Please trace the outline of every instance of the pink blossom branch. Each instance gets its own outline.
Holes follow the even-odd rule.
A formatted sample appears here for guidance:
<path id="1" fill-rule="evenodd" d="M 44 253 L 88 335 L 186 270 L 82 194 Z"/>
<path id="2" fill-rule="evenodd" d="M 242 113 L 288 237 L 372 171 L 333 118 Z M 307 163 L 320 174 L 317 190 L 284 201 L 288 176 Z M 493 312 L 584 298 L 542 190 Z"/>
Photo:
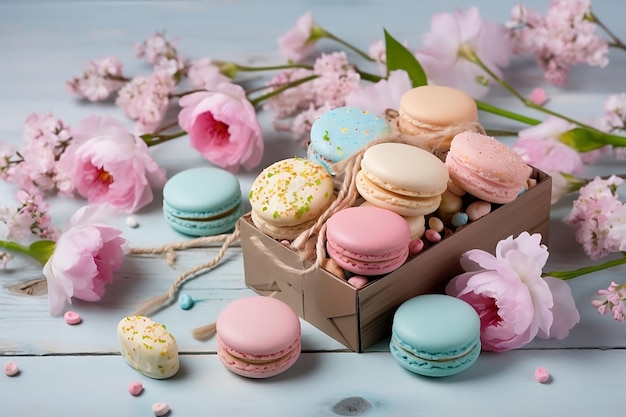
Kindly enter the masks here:
<path id="1" fill-rule="evenodd" d="M 611 38 L 613 42 L 608 42 L 608 46 L 626 50 L 626 44 L 619 39 L 596 15 L 592 11 L 589 16 L 590 21 L 594 22 L 597 25 Z"/>

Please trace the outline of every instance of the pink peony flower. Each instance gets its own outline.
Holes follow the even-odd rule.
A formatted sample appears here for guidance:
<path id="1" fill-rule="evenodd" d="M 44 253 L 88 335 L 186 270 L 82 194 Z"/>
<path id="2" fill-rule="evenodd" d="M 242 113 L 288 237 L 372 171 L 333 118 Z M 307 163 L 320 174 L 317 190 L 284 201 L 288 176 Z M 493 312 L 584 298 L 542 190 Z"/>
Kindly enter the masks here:
<path id="1" fill-rule="evenodd" d="M 566 282 L 552 277 L 542 277 L 542 270 L 548 258 L 547 246 L 540 244 L 541 235 L 523 232 L 516 238 L 510 237 L 497 243 L 495 256 L 481 250 L 470 250 L 462 255 L 461 264 L 466 272 L 453 278 L 446 287 L 446 293 L 464 300 L 474 307 L 481 319 L 481 342 L 484 349 L 490 351 L 502 351 L 519 348 L 530 342 L 537 336 L 544 338 L 564 338 L 580 318 L 569 287 Z"/>
<path id="2" fill-rule="evenodd" d="M 82 121 L 74 132 L 74 140 L 59 162 L 59 170 L 63 169 L 72 181 L 68 186 L 68 192 L 73 188 L 91 204 L 98 203 L 106 203 L 121 211 L 128 212 L 135 212 L 153 200 L 152 187 L 161 187 L 166 181 L 165 170 L 156 163 L 149 154 L 147 145 L 140 139 L 130 134 L 121 123 L 114 119 L 106 117 L 93 116 Z"/>
<path id="3" fill-rule="evenodd" d="M 431 82 L 435 84 L 445 85 L 459 89 L 476 98 L 484 96 L 488 90 L 489 75 L 474 63 L 463 57 L 464 50 L 469 49 L 492 71 L 500 78 L 501 74 L 500 68 L 508 65 L 511 52 L 511 45 L 507 37 L 505 28 L 500 24 L 493 22 L 484 22 L 481 18 L 478 8 L 474 7 L 467 10 L 457 10 L 453 14 L 443 13 L 434 15 L 431 20 L 431 31 L 423 36 L 423 46 L 415 54 Z"/>
<path id="4" fill-rule="evenodd" d="M 127 241 L 120 236 L 122 231 L 95 221 L 102 207 L 98 206 L 85 206 L 77 211 L 70 220 L 70 228 L 60 236 L 55 245 L 54 252 L 43 267 L 43 273 L 47 279 L 49 308 L 50 314 L 57 315 L 61 313 L 66 303 L 71 303 L 71 297 L 87 301 L 99 301 L 105 292 L 105 285 L 112 281 L 114 272 L 121 267 Z"/>
<path id="5" fill-rule="evenodd" d="M 261 130 L 254 107 L 247 99 L 243 88 L 237 84 L 222 83 L 213 91 L 199 92 L 187 95 L 181 98 L 179 103 L 182 108 L 178 116 L 180 126 L 188 132 L 192 147 L 198 151 L 210 162 L 233 173 L 237 172 L 241 166 L 248 171 L 258 166 L 261 161 L 263 154 L 264 144 Z"/>
<path id="6" fill-rule="evenodd" d="M 386 109 L 398 109 L 402 95 L 412 88 L 411 80 L 405 70 L 397 70 L 391 72 L 387 80 L 383 80 L 351 92 L 346 96 L 345 101 L 346 106 L 359 107 L 381 115 L 385 114 Z"/>

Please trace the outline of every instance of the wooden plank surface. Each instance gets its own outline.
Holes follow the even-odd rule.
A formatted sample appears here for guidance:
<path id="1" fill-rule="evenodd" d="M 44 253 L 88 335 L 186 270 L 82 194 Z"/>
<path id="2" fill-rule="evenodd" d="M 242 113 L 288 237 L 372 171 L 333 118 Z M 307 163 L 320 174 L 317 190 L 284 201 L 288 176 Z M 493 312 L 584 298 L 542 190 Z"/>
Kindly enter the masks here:
<path id="1" fill-rule="evenodd" d="M 451 378 L 432 380 L 407 373 L 391 360 L 385 339 L 362 355 L 346 351 L 344 347 L 303 321 L 303 356 L 287 374 L 259 382 L 238 377 L 223 369 L 215 354 L 215 340 L 200 342 L 191 337 L 192 328 L 211 322 L 229 301 L 254 293 L 245 286 L 240 247 L 232 247 L 218 267 L 187 282 L 181 290 L 200 301 L 188 312 L 173 304 L 153 315 L 155 320 L 165 323 L 178 340 L 184 370 L 175 378 L 164 381 L 148 380 L 125 365 L 120 355 L 114 327 L 121 318 L 135 310 L 144 299 L 166 292 L 173 281 L 183 272 L 215 256 L 217 248 L 197 249 L 180 253 L 176 265 L 170 265 L 161 257 L 128 257 L 101 303 L 74 302 L 73 308 L 83 316 L 83 324 L 73 327 L 48 314 L 46 298 L 17 295 L 10 287 L 42 276 L 38 265 L 21 259 L 11 263 L 9 269 L 0 270 L 0 363 L 15 361 L 23 372 L 13 379 L 0 374 L 0 396 L 3 416 L 150 416 L 152 402 L 168 401 L 173 416 L 202 415 L 314 416 L 343 415 L 366 403 L 347 400 L 348 410 L 333 406 L 348 398 L 363 398 L 370 407 L 362 416 L 447 416 L 456 414 L 493 416 L 570 415 L 595 415 L 613 399 L 621 398 L 626 362 L 626 329 L 623 324 L 598 315 L 590 303 L 597 289 L 625 280 L 625 266 L 570 282 L 582 321 L 564 341 L 537 340 L 519 351 L 483 355 L 469 371 Z M 258 65 L 280 63 L 275 41 L 307 10 L 312 10 L 318 24 L 366 50 L 370 42 L 381 37 L 383 27 L 416 48 L 433 14 L 470 6 L 457 0 L 407 0 L 322 2 L 265 0 L 138 1 L 0 1 L 0 137 L 19 146 L 24 122 L 29 113 L 52 113 L 71 125 L 94 113 L 124 118 L 113 104 L 87 104 L 70 97 L 62 83 L 79 73 L 86 61 L 112 53 L 120 58 L 128 75 L 144 73 L 149 70 L 135 58 L 131 45 L 160 29 L 180 40 L 179 47 L 188 58 L 208 57 Z M 602 102 L 611 94 L 623 92 L 626 53 L 614 52 L 608 69 L 578 68 L 571 73 L 571 83 L 564 89 L 548 88 L 551 107 L 587 122 L 602 112 Z M 570 198 L 553 207 L 550 225 L 550 258 L 547 270 L 576 268 L 591 263 L 574 240 L 573 231 L 560 220 L 569 212 Z M 161 213 L 161 197 L 158 191 L 154 202 L 137 213 L 139 228 L 127 228 L 123 214 L 113 220 L 134 247 L 158 245 L 186 239 L 167 227 Z M 151 149 L 152 155 L 170 174 L 205 163 L 183 138 Z M 304 155 L 304 149 L 283 132 L 275 131 L 267 114 L 260 114 L 268 149 L 261 167 L 288 156 Z M 623 0 L 595 1 L 594 10 L 624 40 Z M 538 85 L 543 81 L 540 71 L 530 63 L 516 62 L 506 72 L 513 85 Z M 485 19 L 505 21 L 515 1 L 480 0 L 475 3 Z M 62 226 L 83 201 L 53 197 L 51 213 L 57 225 Z M 533 116 L 501 90 L 493 89 L 486 101 Z M 588 176 L 623 172 L 623 161 L 605 159 L 585 172 Z M 481 113 L 482 122 L 492 128 L 520 128 L 516 124 Z M 533 372 L 540 365 L 554 374 L 553 382 L 543 385 L 534 381 Z M 142 381 L 147 389 L 138 399 L 127 394 L 126 385 L 134 380 Z M 0 182 L 0 205 L 11 204 L 16 189 Z M 257 172 L 239 174 L 244 197 Z M 527 5 L 545 11 L 546 2 L 531 0 Z M 333 51 L 334 44 L 324 41 L 319 48 Z"/>

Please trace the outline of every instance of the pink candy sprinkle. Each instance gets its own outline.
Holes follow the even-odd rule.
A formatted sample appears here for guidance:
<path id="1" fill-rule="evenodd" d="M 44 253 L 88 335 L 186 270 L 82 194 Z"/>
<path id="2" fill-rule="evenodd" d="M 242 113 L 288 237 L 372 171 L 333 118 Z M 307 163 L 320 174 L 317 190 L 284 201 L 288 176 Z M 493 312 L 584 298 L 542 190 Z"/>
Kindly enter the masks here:
<path id="1" fill-rule="evenodd" d="M 138 396 L 143 390 L 143 385 L 139 382 L 131 382 L 128 387 L 128 391 L 131 395 L 136 396 Z"/>
<path id="2" fill-rule="evenodd" d="M 425 231 L 425 236 L 427 240 L 433 243 L 439 242 L 441 240 L 441 236 L 439 233 L 432 229 L 429 229 Z"/>
<path id="3" fill-rule="evenodd" d="M 410 242 L 409 247 L 409 252 L 411 255 L 415 255 L 419 253 L 423 250 L 424 246 L 424 242 L 420 239 L 418 238 Z"/>
<path id="4" fill-rule="evenodd" d="M 538 382 L 542 383 L 546 383 L 550 378 L 550 374 L 549 373 L 545 368 L 540 367 L 535 370 L 535 378 Z"/>
<path id="5" fill-rule="evenodd" d="M 355 275 L 356 276 L 353 276 L 348 279 L 348 283 L 355 287 L 357 289 L 363 288 L 364 287 L 368 284 L 368 280 L 367 278 L 363 276 L 359 276 Z"/>
<path id="6" fill-rule="evenodd" d="M 169 413 L 170 409 L 168 404 L 164 402 L 157 402 L 152 405 L 152 410 L 155 416 L 159 417 L 160 416 L 164 416 Z"/>
<path id="7" fill-rule="evenodd" d="M 17 364 L 13 362 L 6 362 L 4 365 L 4 371 L 7 376 L 11 377 L 17 375 L 19 372 L 19 368 Z"/>
<path id="8" fill-rule="evenodd" d="M 82 319 L 80 315 L 77 313 L 73 311 L 67 311 L 64 315 L 64 319 L 67 324 L 71 325 L 75 325 L 81 323 Z"/>

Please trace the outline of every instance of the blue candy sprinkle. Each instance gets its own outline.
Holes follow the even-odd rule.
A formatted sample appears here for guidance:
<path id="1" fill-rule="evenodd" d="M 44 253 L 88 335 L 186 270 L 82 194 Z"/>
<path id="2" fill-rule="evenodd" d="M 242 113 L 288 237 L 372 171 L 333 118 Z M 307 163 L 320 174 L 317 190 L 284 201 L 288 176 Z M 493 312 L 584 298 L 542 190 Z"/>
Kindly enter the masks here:
<path id="1" fill-rule="evenodd" d="M 194 302 L 190 295 L 186 294 L 181 294 L 178 299 L 178 302 L 181 309 L 186 310 L 190 309 L 193 306 Z"/>
<path id="2" fill-rule="evenodd" d="M 464 212 L 458 212 L 453 214 L 451 221 L 452 225 L 456 227 L 460 227 L 468 223 L 468 215 Z"/>

